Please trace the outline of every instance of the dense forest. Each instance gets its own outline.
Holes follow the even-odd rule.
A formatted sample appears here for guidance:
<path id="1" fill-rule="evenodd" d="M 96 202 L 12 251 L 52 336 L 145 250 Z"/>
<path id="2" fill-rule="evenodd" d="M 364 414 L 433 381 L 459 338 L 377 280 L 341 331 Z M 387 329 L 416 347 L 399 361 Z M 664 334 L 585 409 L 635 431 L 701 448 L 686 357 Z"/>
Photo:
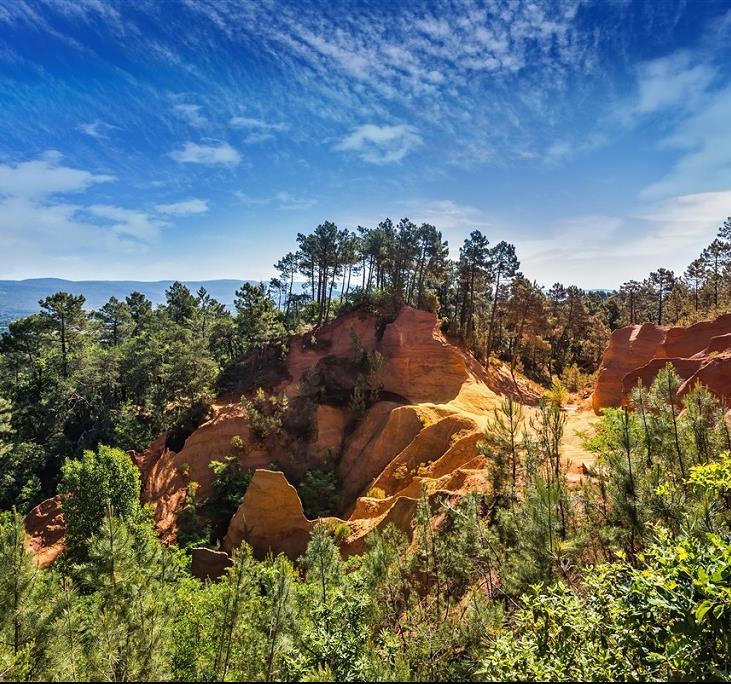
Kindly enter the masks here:
<path id="1" fill-rule="evenodd" d="M 566 394 L 588 388 L 612 330 L 631 323 L 685 324 L 728 311 L 731 300 L 731 218 L 681 276 L 663 267 L 614 291 L 588 292 L 558 283 L 547 289 L 523 276 L 514 246 L 473 231 L 453 257 L 436 226 L 402 220 L 352 232 L 328 222 L 297 238 L 297 249 L 280 258 L 271 282 L 240 287 L 231 312 L 202 289 L 194 293 L 175 282 L 158 308 L 138 292 L 89 312 L 82 297 L 60 292 L 39 302 L 40 313 L 12 322 L 0 344 L 0 679 L 138 680 L 492 680 L 727 679 L 731 676 L 731 442 L 722 404 L 701 386 L 678 398 L 680 379 L 669 364 L 649 389 L 638 386 L 627 409 L 606 409 L 586 447 L 599 455 L 593 479 L 579 487 L 568 487 L 560 449 Z M 337 549 L 338 528 L 319 524 L 304 556 L 294 564 L 282 556 L 256 561 L 244 544 L 223 581 L 204 583 L 191 576 L 186 545 L 164 547 L 157 539 L 149 510 L 140 504 L 140 474 L 129 456 L 163 432 L 173 450 L 204 420 L 216 395 L 243 391 L 239 379 L 246 375 L 253 389 L 282 358 L 292 333 L 305 334 L 350 310 L 367 309 L 388 316 L 405 304 L 435 312 L 446 336 L 470 350 L 483 365 L 497 363 L 546 387 L 535 418 L 508 396 L 494 413 L 480 448 L 491 458 L 491 491 L 437 511 L 425 496 L 419 506 L 412 545 L 396 530 L 373 534 L 367 554 L 342 561 Z M 68 531 L 67 552 L 48 570 L 38 570 L 24 545 L 23 516 L 43 499 L 61 493 Z M 246 474 L 220 469 L 221 497 L 236 506 L 247 484 Z"/>

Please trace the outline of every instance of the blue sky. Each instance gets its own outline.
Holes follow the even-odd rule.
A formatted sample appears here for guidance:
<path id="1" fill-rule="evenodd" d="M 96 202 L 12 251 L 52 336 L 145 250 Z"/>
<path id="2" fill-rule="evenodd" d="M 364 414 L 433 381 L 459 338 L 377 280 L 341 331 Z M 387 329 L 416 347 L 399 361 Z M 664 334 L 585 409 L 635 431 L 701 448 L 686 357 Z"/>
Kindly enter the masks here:
<path id="1" fill-rule="evenodd" d="M 441 228 L 455 255 L 468 231 L 478 227 L 493 241 L 514 241 L 526 275 L 548 285 L 556 281 L 590 287 L 611 287 L 660 266 L 681 270 L 713 236 L 721 220 L 731 214 L 731 0 L 560 1 L 296 2 L 193 0 L 0 0 L 0 278 L 55 276 L 77 279 L 266 278 L 278 256 L 295 247 L 295 235 L 329 218 L 342 226 L 373 225 L 386 216 L 431 222 Z"/>

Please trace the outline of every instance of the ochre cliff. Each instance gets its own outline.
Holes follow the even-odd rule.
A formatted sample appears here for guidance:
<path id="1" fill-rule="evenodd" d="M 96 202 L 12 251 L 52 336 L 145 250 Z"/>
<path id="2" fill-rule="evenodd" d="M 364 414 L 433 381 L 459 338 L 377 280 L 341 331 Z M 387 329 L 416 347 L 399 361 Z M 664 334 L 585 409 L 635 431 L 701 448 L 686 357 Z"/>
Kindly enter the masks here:
<path id="1" fill-rule="evenodd" d="M 639 380 L 645 385 L 651 384 L 660 369 L 671 362 L 684 382 L 680 390 L 681 395 L 696 383 L 701 383 L 718 396 L 724 399 L 731 397 L 731 314 L 726 314 L 713 320 L 705 321 L 686 327 L 663 327 L 647 323 L 642 325 L 628 326 L 614 331 L 603 357 L 592 399 L 593 410 L 598 413 L 604 408 L 621 406 Z"/>
<path id="2" fill-rule="evenodd" d="M 65 539 L 66 527 L 58 495 L 44 501 L 31 510 L 25 519 L 26 546 L 30 552 L 34 554 L 35 560 L 40 567 L 46 567 L 52 564 L 65 548 Z"/>
<path id="3" fill-rule="evenodd" d="M 468 353 L 442 336 L 435 314 L 404 306 L 396 315 L 386 320 L 372 313 L 353 311 L 306 335 L 292 337 L 283 365 L 287 372 L 268 392 L 288 396 L 289 404 L 280 429 L 262 437 L 254 435 L 238 397 L 222 398 L 212 406 L 210 417 L 188 436 L 179 452 L 168 449 L 163 435 L 135 458 L 142 475 L 142 499 L 153 507 L 158 532 L 166 544 L 177 540 L 179 514 L 190 496 L 200 501 L 213 493 L 212 461 L 235 456 L 244 470 L 254 470 L 253 477 L 224 537 L 221 552 L 202 548 L 193 550 L 193 570 L 201 577 L 216 576 L 227 567 L 229 555 L 245 540 L 257 555 L 282 552 L 294 559 L 304 551 L 317 520 L 308 520 L 294 484 L 311 469 L 327 469 L 337 475 L 343 517 L 321 519 L 339 527 L 343 555 L 363 552 L 369 532 L 393 524 L 410 537 L 417 503 L 422 494 L 454 502 L 467 493 L 489 491 L 489 461 L 478 449 L 489 417 L 508 391 L 527 407 L 536 402 L 541 391 L 523 379 L 514 377 L 497 364 L 487 370 Z M 349 404 L 358 378 L 363 379 L 365 361 L 378 359 L 381 393 L 357 414 Z M 573 459 L 583 468 L 580 454 Z M 53 515 L 52 505 L 47 503 L 48 515 Z"/>
<path id="4" fill-rule="evenodd" d="M 285 362 L 288 378 L 271 390 L 288 395 L 292 407 L 306 397 L 311 403 L 312 385 L 318 383 L 318 404 L 309 410 L 312 429 L 306 439 L 281 432 L 262 441 L 252 437 L 242 407 L 237 403 L 215 405 L 213 417 L 201 425 L 186 441 L 181 451 L 160 450 L 140 460 L 145 464 L 144 498 L 155 507 L 156 523 L 163 539 L 169 542 L 176 538 L 176 519 L 192 481 L 196 483 L 196 497 L 209 496 L 214 482 L 210 462 L 235 453 L 244 468 L 257 469 L 242 503 L 232 519 L 223 546 L 229 553 L 245 539 L 259 553 L 282 551 L 295 558 L 306 546 L 314 522 L 306 519 L 296 491 L 287 479 L 297 480 L 310 468 L 329 464 L 337 472 L 350 535 L 343 545 L 344 552 L 359 550 L 368 531 L 396 519 L 404 529 L 423 487 L 431 493 L 484 489 L 487 478 L 470 475 L 469 470 L 487 465 L 477 448 L 487 416 L 502 398 L 490 386 L 491 377 L 470 355 L 443 338 L 434 314 L 404 306 L 390 323 L 372 314 L 352 311 L 307 336 L 292 337 Z M 357 376 L 352 357 L 376 351 L 382 358 L 381 396 L 354 425 L 347 404 Z M 232 449 L 233 437 L 239 437 L 244 448 Z M 274 463 L 279 472 L 266 469 Z M 375 498 L 365 496 L 372 490 Z"/>

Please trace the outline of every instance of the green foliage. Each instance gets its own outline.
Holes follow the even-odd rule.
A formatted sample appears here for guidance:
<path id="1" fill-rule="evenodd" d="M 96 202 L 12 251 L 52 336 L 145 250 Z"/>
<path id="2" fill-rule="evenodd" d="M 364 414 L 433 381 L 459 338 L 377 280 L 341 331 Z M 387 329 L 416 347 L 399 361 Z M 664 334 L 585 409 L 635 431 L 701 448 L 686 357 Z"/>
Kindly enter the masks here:
<path id="1" fill-rule="evenodd" d="M 62 468 L 62 479 L 58 489 L 62 500 L 62 507 L 68 531 L 68 545 L 75 554 L 84 555 L 91 536 L 98 532 L 109 508 L 122 520 L 133 522 L 139 519 L 141 509 L 139 503 L 140 481 L 139 471 L 125 452 L 101 445 L 97 452 L 88 451 L 78 460 L 67 459 Z"/>
<path id="2" fill-rule="evenodd" d="M 278 396 L 274 394 L 268 395 L 262 388 L 258 388 L 253 398 L 242 397 L 241 402 L 245 412 L 248 426 L 255 437 L 260 440 L 264 440 L 270 435 L 281 430 L 284 416 L 288 407 L 288 397 L 283 393 Z"/>
<path id="3" fill-rule="evenodd" d="M 330 530 L 327 525 L 321 523 L 315 526 L 312 537 L 302 561 L 307 571 L 307 580 L 314 585 L 323 604 L 327 604 L 328 589 L 339 582 L 341 571 L 341 564 L 339 552 L 335 544 Z"/>
<path id="4" fill-rule="evenodd" d="M 297 489 L 306 517 L 313 519 L 333 515 L 338 511 L 340 502 L 338 475 L 330 468 L 321 468 L 307 471 Z"/>
<path id="5" fill-rule="evenodd" d="M 368 491 L 366 495 L 368 497 L 382 500 L 386 498 L 386 491 L 379 487 L 371 487 Z"/>
<path id="6" fill-rule="evenodd" d="M 205 514 L 214 524 L 221 528 L 218 537 L 222 538 L 228 523 L 240 504 L 252 478 L 253 470 L 249 469 L 243 470 L 240 461 L 236 456 L 226 456 L 223 461 L 214 460 L 208 465 L 214 474 L 213 493 L 207 499 L 202 507 Z"/>
<path id="7" fill-rule="evenodd" d="M 506 482 L 510 483 L 510 497 L 514 499 L 517 493 L 518 480 L 521 474 L 522 463 L 524 462 L 525 438 L 525 423 L 523 407 L 510 394 L 503 398 L 499 407 L 494 409 L 492 417 L 488 418 L 485 432 L 486 440 L 478 445 L 478 449 L 490 459 L 490 465 L 493 495 L 497 498 L 503 496 Z"/>
<path id="8" fill-rule="evenodd" d="M 727 451 L 721 453 L 715 461 L 691 467 L 689 480 L 694 484 L 704 488 L 718 495 L 726 495 L 731 493 L 731 453 Z"/>
<path id="9" fill-rule="evenodd" d="M 22 518 L 15 511 L 0 514 L 0 672 L 3 679 L 11 681 L 36 680 L 42 678 L 43 669 L 48 663 L 48 643 L 57 609 L 52 590 L 52 578 L 39 569 L 25 547 L 25 535 Z"/>
<path id="10" fill-rule="evenodd" d="M 46 454 L 40 445 L 29 443 L 18 443 L 13 445 L 8 445 L 5 450 L 0 450 L 0 510 L 9 510 L 14 506 L 22 513 L 26 513 L 43 499 L 43 492 L 39 476 L 46 464 Z"/>
<path id="11" fill-rule="evenodd" d="M 584 577 L 585 587 L 580 593 L 562 584 L 524 597 L 524 606 L 515 614 L 510 628 L 488 645 L 480 674 L 492 680 L 577 681 L 612 680 L 653 680 L 684 679 L 700 681 L 726 679 L 731 665 L 728 647 L 729 614 L 727 597 L 731 587 L 731 545 L 712 534 L 702 539 L 686 538 L 676 542 L 661 529 L 658 540 L 646 552 L 643 564 L 638 569 L 624 562 L 587 570 Z"/>
<path id="12" fill-rule="evenodd" d="M 196 499 L 197 483 L 191 481 L 187 487 L 184 501 L 176 520 L 178 531 L 176 542 L 181 549 L 187 550 L 198 547 L 204 547 L 211 543 L 212 532 L 210 520 L 202 515 L 200 502 Z"/>
<path id="13" fill-rule="evenodd" d="M 249 283 L 245 283 L 236 293 L 235 306 L 237 313 L 236 322 L 244 353 L 254 352 L 261 353 L 268 347 L 276 347 L 283 353 L 286 348 L 285 341 L 285 330 L 282 320 L 282 316 L 263 285 L 254 286 Z"/>
<path id="14" fill-rule="evenodd" d="M 214 460 L 208 465 L 214 474 L 213 491 L 210 496 L 200 499 L 197 495 L 199 483 L 193 482 L 188 483 L 184 504 L 177 518 L 178 531 L 177 542 L 181 548 L 186 549 L 220 543 L 225 535 L 231 518 L 238 508 L 251 480 L 253 469 L 244 470 L 237 456 L 227 456 L 222 460 Z M 243 442 L 236 436 L 232 441 L 232 448 L 239 449 L 243 447 Z M 182 474 L 187 478 L 187 471 Z"/>
<path id="15" fill-rule="evenodd" d="M 156 308 L 138 292 L 87 314 L 82 299 L 62 292 L 41 302 L 42 313 L 10 324 L 0 343 L 0 507 L 26 509 L 54 490 L 59 477 L 71 552 L 51 569 L 38 569 L 26 551 L 22 520 L 16 512 L 0 514 L 0 679 L 241 681 L 248 680 L 348 681 L 729 679 L 731 577 L 731 442 L 722 404 L 698 385 L 680 397 L 681 380 L 668 365 L 649 389 L 638 385 L 627 409 L 605 411 L 589 446 L 597 454 L 593 482 L 569 487 L 560 445 L 565 425 L 566 388 L 579 391 L 598 363 L 610 327 L 651 319 L 666 322 L 726 301 L 723 274 L 731 250 L 731 223 L 680 280 L 663 268 L 642 283 L 628 283 L 614 296 L 556 284 L 546 292 L 517 273 L 515 249 L 473 231 L 453 263 L 438 230 L 403 219 L 353 233 L 326 222 L 298 240 L 298 250 L 283 257 L 270 287 L 245 285 L 238 291 L 235 317 L 202 290 L 194 294 L 178 282 L 169 289 L 165 306 Z M 560 376 L 528 422 L 509 398 L 487 420 L 483 452 L 491 461 L 492 489 L 485 496 L 449 497 L 423 492 L 412 526 L 374 531 L 363 554 L 342 560 L 338 546 L 352 536 L 349 525 L 333 520 L 317 525 L 297 568 L 281 555 L 257 561 L 244 543 L 221 582 L 200 582 L 189 575 L 183 552 L 159 545 L 149 515 L 139 504 L 139 477 L 128 456 L 114 447 L 139 449 L 162 431 L 175 446 L 204 418 L 221 368 L 251 388 L 278 384 L 287 329 L 318 337 L 308 326 L 326 324 L 336 313 L 359 305 L 380 316 L 380 332 L 404 303 L 437 312 L 445 333 L 458 334 L 479 359 L 508 358 L 514 381 L 516 368 L 546 380 Z M 221 539 L 223 526 L 246 489 L 249 475 L 232 456 L 214 462 L 214 494 L 200 502 L 190 481 L 177 540 L 183 546 Z M 291 412 L 308 416 L 329 385 L 323 375 L 304 403 L 289 408 L 286 399 L 260 392 L 243 403 L 254 435 L 262 441 L 294 424 Z M 347 366 L 355 380 L 338 398 L 357 421 L 381 392 L 382 360 L 354 338 Z M 339 506 L 336 470 L 330 465 L 307 473 L 298 487 L 308 517 L 332 514 Z M 294 291 L 298 275 L 305 280 L 304 292 Z"/>
<path id="16" fill-rule="evenodd" d="M 43 458 L 28 457 L 7 466 L 3 486 L 7 492 L 24 490 L 23 507 L 56 491 L 63 459 L 106 444 L 122 448 L 141 450 L 162 431 L 181 432 L 210 401 L 220 365 L 227 364 L 240 355 L 241 345 L 234 325 L 232 338 L 213 337 L 234 318 L 205 292 L 194 297 L 181 286 L 172 287 L 167 305 L 155 309 L 141 293 L 133 293 L 123 301 L 112 298 L 97 311 L 85 312 L 82 298 L 59 292 L 41 301 L 41 313 L 11 323 L 0 339 L 0 395 L 8 400 L 10 432 L 0 435 L 0 453 L 10 453 L 11 444 L 16 454 L 36 448 L 43 450 Z"/>
<path id="17" fill-rule="evenodd" d="M 130 401 L 123 404 L 111 414 L 114 425 L 114 443 L 123 450 L 134 450 L 140 452 L 144 450 L 162 428 L 161 421 L 155 420 L 153 416 L 142 414 Z"/>

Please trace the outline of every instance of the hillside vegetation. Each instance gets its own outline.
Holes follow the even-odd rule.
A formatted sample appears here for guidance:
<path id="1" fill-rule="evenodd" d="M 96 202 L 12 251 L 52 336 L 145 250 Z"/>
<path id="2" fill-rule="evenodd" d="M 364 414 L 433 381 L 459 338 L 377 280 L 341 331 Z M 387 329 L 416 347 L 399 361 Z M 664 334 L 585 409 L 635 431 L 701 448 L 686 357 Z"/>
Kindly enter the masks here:
<path id="1" fill-rule="evenodd" d="M 690 380 L 729 351 L 724 324 L 703 324 L 711 331 L 701 347 L 671 358 L 668 345 L 699 335 L 649 326 L 618 330 L 623 324 L 691 322 L 720 313 L 730 301 L 731 220 L 681 279 L 663 268 L 610 294 L 557 285 L 545 290 L 522 276 L 514 247 L 473 232 L 452 261 L 438 229 L 404 220 L 350 233 L 328 223 L 297 237 L 298 249 L 277 262 L 279 276 L 266 285 L 242 284 L 232 312 L 205 292 L 173 282 L 158 308 L 138 291 L 87 312 L 83 296 L 60 292 L 40 300 L 40 313 L 12 322 L 0 344 L 0 679 L 120 681 L 612 680 L 729 679 L 731 662 L 731 440 L 725 412 L 731 384 L 718 372 L 710 383 Z M 599 365 L 614 394 L 589 412 L 588 393 Z"/>

